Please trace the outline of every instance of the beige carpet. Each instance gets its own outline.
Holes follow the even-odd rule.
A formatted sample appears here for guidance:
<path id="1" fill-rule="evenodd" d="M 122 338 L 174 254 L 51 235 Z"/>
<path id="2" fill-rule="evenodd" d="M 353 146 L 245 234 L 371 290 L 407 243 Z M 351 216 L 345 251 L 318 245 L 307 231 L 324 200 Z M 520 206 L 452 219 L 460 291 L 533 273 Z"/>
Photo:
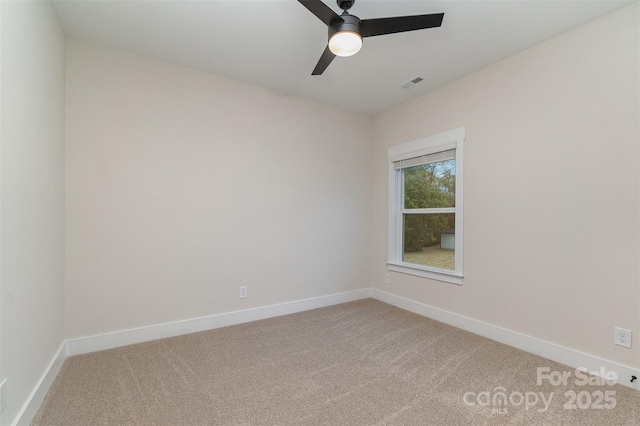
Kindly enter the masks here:
<path id="1" fill-rule="evenodd" d="M 576 370 L 371 299 L 359 301 L 261 321 L 68 358 L 34 420 L 33 425 L 155 424 L 162 425 L 466 425 L 520 424 L 525 425 L 640 425 L 640 392 L 618 385 L 576 385 Z M 571 375 L 566 386 L 536 383 L 537 367 L 549 367 L 549 373 L 569 371 Z M 500 391 L 507 395 L 506 401 L 500 398 Z"/>

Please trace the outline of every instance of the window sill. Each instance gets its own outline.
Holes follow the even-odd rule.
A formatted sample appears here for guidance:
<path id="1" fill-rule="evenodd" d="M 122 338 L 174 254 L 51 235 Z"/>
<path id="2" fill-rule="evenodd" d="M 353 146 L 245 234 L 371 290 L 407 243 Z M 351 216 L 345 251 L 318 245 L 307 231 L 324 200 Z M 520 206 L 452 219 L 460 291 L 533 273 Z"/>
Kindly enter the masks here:
<path id="1" fill-rule="evenodd" d="M 388 262 L 387 269 L 391 271 L 407 274 L 454 284 L 458 285 L 462 285 L 463 281 L 463 276 L 444 270 L 427 269 L 415 264 L 403 263 L 396 263 Z"/>

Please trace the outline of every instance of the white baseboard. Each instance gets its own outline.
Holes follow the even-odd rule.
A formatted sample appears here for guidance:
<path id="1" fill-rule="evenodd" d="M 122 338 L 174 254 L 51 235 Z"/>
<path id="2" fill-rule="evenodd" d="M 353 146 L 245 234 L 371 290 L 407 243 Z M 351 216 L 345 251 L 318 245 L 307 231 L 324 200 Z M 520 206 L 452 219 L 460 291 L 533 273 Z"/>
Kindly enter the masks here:
<path id="1" fill-rule="evenodd" d="M 66 357 L 66 342 L 63 342 L 46 369 L 16 417 L 12 425 L 29 425 L 32 421 L 40 405 L 44 399 L 60 369 Z"/>
<path id="2" fill-rule="evenodd" d="M 274 317 L 290 314 L 333 305 L 363 299 L 370 297 L 370 288 L 363 289 L 266 306 L 191 319 L 156 325 L 79 338 L 67 340 L 67 352 L 69 356 L 92 352 L 169 337 L 187 334 Z"/>
<path id="3" fill-rule="evenodd" d="M 615 372 L 618 378 L 618 383 L 630 388 L 640 390 L 640 370 L 626 366 L 572 349 L 487 323 L 457 314 L 448 311 L 372 288 L 371 297 L 397 307 L 456 327 L 534 354 L 574 368 L 584 367 L 591 371 L 598 372 L 603 366 L 606 372 Z M 638 379 L 631 383 L 630 378 L 635 375 Z"/>

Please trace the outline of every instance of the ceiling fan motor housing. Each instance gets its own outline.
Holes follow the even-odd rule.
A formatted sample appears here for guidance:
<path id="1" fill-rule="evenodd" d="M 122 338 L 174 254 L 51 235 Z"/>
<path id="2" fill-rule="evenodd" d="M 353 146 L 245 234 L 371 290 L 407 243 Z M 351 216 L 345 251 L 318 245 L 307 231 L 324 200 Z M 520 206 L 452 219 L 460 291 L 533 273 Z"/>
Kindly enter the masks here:
<path id="1" fill-rule="evenodd" d="M 359 18 L 355 16 L 346 13 L 341 15 L 342 21 L 334 23 L 328 27 L 328 34 L 329 40 L 335 33 L 339 32 L 346 31 L 355 33 L 362 37 L 362 31 L 361 22 Z"/>

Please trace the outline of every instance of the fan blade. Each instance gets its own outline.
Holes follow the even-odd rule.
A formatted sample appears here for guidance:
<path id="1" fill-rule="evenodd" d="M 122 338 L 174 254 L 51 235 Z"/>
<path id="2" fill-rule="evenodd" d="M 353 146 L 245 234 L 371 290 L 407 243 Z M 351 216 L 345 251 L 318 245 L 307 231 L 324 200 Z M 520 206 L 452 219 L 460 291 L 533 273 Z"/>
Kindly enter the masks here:
<path id="1" fill-rule="evenodd" d="M 437 27 L 441 26 L 444 13 L 420 15 L 361 20 L 362 30 L 362 37 L 368 37 L 396 33 Z"/>
<path id="2" fill-rule="evenodd" d="M 324 22 L 328 26 L 343 19 L 330 8 L 320 0 L 297 0 L 317 17 Z"/>
<path id="3" fill-rule="evenodd" d="M 335 57 L 335 56 L 330 50 L 328 46 L 327 46 L 312 73 L 312 75 L 321 75 L 329 65 Z"/>

